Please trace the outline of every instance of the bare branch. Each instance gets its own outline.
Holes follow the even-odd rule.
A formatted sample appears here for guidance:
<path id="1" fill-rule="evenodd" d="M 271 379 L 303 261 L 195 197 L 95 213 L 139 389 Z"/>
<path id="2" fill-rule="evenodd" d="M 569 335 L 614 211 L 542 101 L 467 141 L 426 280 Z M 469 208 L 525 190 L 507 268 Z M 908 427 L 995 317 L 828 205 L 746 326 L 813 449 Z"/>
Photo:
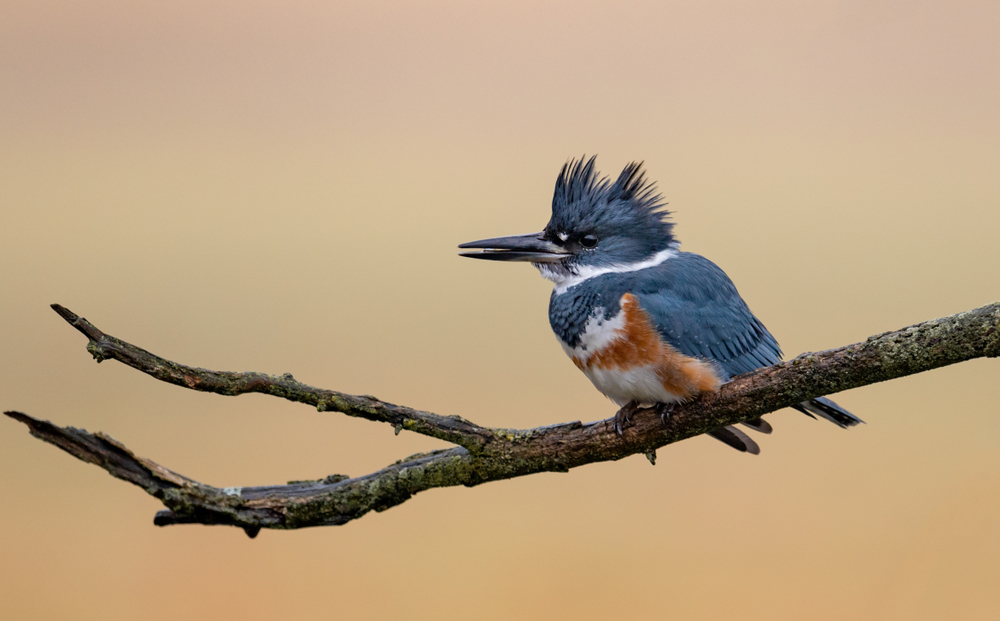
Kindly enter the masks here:
<path id="1" fill-rule="evenodd" d="M 620 459 L 640 452 L 655 463 L 655 449 L 719 427 L 748 420 L 804 400 L 916 373 L 975 358 L 1000 356 L 1000 302 L 973 310 L 871 337 L 866 341 L 834 350 L 810 354 L 736 378 L 718 391 L 677 407 L 666 426 L 651 412 L 642 410 L 619 438 L 612 419 L 584 424 L 577 422 L 525 430 L 488 429 L 454 417 L 442 417 L 373 400 L 360 409 L 353 400 L 369 399 L 305 386 L 289 378 L 247 373 L 221 373 L 177 365 L 107 335 L 61 307 L 53 307 L 91 340 L 88 349 L 99 359 L 112 357 L 162 380 L 195 389 L 230 394 L 261 392 L 307 403 L 334 395 L 346 404 L 340 412 L 395 424 L 406 413 L 404 427 L 469 446 L 413 456 L 367 476 L 346 479 L 336 474 L 321 480 L 266 487 L 219 488 L 203 485 L 135 455 L 108 436 L 57 426 L 14 411 L 6 414 L 28 425 L 32 434 L 141 487 L 164 502 L 169 509 L 156 514 L 156 525 L 185 523 L 226 524 L 243 527 L 252 537 L 262 528 L 288 529 L 345 523 L 373 510 L 381 511 L 401 503 L 417 492 L 437 487 L 470 485 L 547 471 L 564 471 L 583 464 Z M 445 421 L 461 421 L 456 432 Z"/>
<path id="2" fill-rule="evenodd" d="M 32 435 L 65 450 L 81 460 L 100 466 L 116 477 L 138 485 L 163 502 L 169 508 L 157 514 L 153 522 L 158 525 L 189 523 L 233 525 L 242 527 L 253 538 L 261 528 L 298 528 L 312 526 L 343 524 L 372 510 L 382 510 L 401 503 L 418 491 L 450 484 L 441 482 L 460 478 L 459 472 L 468 468 L 468 450 L 457 448 L 411 457 L 370 475 L 353 479 L 340 475 L 333 475 L 314 481 L 291 482 L 282 486 L 217 488 L 199 483 L 134 454 L 119 442 L 102 433 L 93 434 L 72 427 L 63 428 L 18 412 L 4 412 L 8 416 L 27 424 Z"/>
<path id="3" fill-rule="evenodd" d="M 393 425 L 397 431 L 404 429 L 464 446 L 474 451 L 488 439 L 489 431 L 459 417 L 444 416 L 383 402 L 372 396 L 357 396 L 330 390 L 316 388 L 296 381 L 289 372 L 279 376 L 255 372 L 238 372 L 216 371 L 182 365 L 165 359 L 101 331 L 87 320 L 58 304 L 51 304 L 52 309 L 89 339 L 87 349 L 99 363 L 107 359 L 114 359 L 162 381 L 195 390 L 233 396 L 249 393 L 263 393 L 310 405 L 321 411 L 336 411 L 352 416 Z"/>

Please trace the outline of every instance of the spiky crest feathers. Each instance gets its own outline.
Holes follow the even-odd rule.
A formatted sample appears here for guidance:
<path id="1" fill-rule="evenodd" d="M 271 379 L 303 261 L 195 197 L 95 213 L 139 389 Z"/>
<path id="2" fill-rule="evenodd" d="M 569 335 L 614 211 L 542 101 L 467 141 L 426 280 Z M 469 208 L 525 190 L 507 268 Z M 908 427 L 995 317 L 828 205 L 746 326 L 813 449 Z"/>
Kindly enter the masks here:
<path id="1" fill-rule="evenodd" d="M 658 192 L 655 182 L 647 180 L 641 161 L 629 163 L 613 183 L 607 176 L 600 177 L 595 169 L 596 155 L 588 158 L 584 156 L 577 160 L 571 160 L 563 165 L 556 183 L 552 206 L 552 216 L 553 224 L 565 226 L 575 222 L 601 222 L 609 219 L 620 220 L 620 216 L 626 216 L 636 224 L 653 230 L 647 231 L 659 235 L 667 241 L 673 242 L 672 229 L 674 224 L 668 220 L 670 212 L 665 209 L 666 203 Z"/>

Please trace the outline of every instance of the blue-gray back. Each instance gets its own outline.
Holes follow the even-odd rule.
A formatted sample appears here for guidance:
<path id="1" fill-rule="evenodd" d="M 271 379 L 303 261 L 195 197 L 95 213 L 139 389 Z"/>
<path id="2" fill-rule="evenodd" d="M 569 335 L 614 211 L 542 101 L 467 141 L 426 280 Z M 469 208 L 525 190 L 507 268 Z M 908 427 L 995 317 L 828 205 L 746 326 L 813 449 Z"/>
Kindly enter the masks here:
<path id="1" fill-rule="evenodd" d="M 576 346 L 589 317 L 597 307 L 603 307 L 605 318 L 615 317 L 620 310 L 620 299 L 626 292 L 636 295 L 642 308 L 647 312 L 663 340 L 685 355 L 715 361 L 725 375 L 724 379 L 779 362 L 781 358 L 781 351 L 775 339 L 751 312 L 726 274 L 712 262 L 697 254 L 681 252 L 655 267 L 632 272 L 606 274 L 589 279 L 557 295 L 554 291 L 550 301 L 550 323 L 557 336 L 572 347 Z"/>

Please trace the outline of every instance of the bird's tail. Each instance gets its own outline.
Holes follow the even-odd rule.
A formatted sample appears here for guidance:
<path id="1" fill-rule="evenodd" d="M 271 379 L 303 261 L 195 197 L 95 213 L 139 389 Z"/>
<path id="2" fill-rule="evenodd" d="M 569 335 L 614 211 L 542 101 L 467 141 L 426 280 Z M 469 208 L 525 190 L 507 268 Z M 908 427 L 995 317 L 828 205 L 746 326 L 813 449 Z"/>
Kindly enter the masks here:
<path id="1" fill-rule="evenodd" d="M 728 426 L 707 432 L 707 435 L 720 441 L 737 450 L 755 455 L 760 453 L 760 448 L 752 439 L 743 432 L 732 426 Z"/>
<path id="2" fill-rule="evenodd" d="M 814 399 L 790 406 L 813 418 L 819 417 L 830 421 L 842 428 L 848 428 L 864 422 L 860 419 L 831 400 L 824 397 Z M 732 426 L 726 426 L 706 433 L 708 435 L 740 451 L 752 454 L 759 454 L 760 448 L 752 439 L 743 432 Z M 763 433 L 771 433 L 772 429 L 770 425 L 760 417 L 741 423 L 747 427 Z"/>
<path id="3" fill-rule="evenodd" d="M 820 417 L 836 424 L 842 428 L 848 428 L 864 422 L 860 419 L 831 400 L 824 397 L 817 398 L 794 405 L 792 407 L 813 418 Z"/>
<path id="4" fill-rule="evenodd" d="M 831 400 L 824 397 L 820 397 L 791 406 L 812 418 L 820 417 L 830 421 L 843 428 L 848 428 L 864 422 L 860 419 Z M 720 441 L 737 450 L 753 454 L 759 454 L 760 450 L 758 445 L 747 435 L 732 425 L 707 432 L 708 435 Z M 760 417 L 741 423 L 745 426 L 763 433 L 771 433 L 772 429 L 770 425 Z"/>

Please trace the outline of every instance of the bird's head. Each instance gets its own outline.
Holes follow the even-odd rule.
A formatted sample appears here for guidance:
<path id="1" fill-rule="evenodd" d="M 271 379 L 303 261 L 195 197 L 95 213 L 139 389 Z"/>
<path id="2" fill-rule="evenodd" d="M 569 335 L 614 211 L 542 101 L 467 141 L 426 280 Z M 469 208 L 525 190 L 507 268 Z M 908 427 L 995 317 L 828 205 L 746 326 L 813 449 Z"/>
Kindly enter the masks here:
<path id="1" fill-rule="evenodd" d="M 538 233 L 486 239 L 459 245 L 463 249 L 482 249 L 478 252 L 463 252 L 461 256 L 490 260 L 531 262 L 548 278 L 558 284 L 590 274 L 607 272 L 648 262 L 677 246 L 665 206 L 653 183 L 647 181 L 639 163 L 629 163 L 613 183 L 608 177 L 599 177 L 594 168 L 595 158 L 572 160 L 564 165 L 556 182 L 552 205 L 552 215 L 544 230 Z"/>

